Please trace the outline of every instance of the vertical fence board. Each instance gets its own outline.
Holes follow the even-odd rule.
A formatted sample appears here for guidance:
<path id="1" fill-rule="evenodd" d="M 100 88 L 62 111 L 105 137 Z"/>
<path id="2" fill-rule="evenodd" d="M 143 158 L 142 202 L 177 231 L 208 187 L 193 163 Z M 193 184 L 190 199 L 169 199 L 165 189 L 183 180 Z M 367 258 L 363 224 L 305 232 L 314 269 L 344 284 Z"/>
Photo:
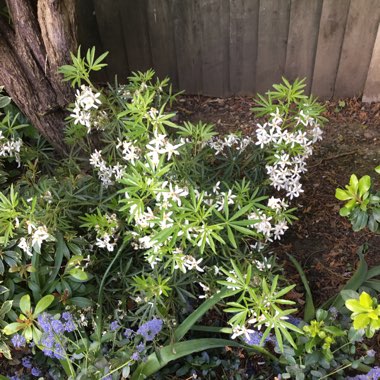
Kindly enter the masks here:
<path id="1" fill-rule="evenodd" d="M 227 95 L 229 91 L 229 64 L 228 60 L 229 56 L 229 38 L 228 34 L 229 30 L 229 0 L 208 0 L 200 2 L 200 20 L 202 31 L 201 45 L 202 51 L 202 93 L 206 95 L 217 96 Z"/>
<path id="2" fill-rule="evenodd" d="M 360 95 L 365 91 L 362 98 L 368 101 L 380 98 L 379 71 L 380 52 L 378 30 L 380 18 L 380 0 L 79 0 L 77 4 L 79 41 L 84 49 L 96 45 L 98 53 L 107 50 L 111 52 L 108 58 L 109 81 L 117 73 L 122 83 L 131 70 L 145 70 L 153 66 L 159 77 L 170 76 L 176 89 L 185 89 L 188 93 L 221 96 L 232 94 L 251 95 L 256 92 L 265 92 L 284 75 L 290 79 L 306 76 L 312 93 L 322 98 L 341 97 Z M 95 76 L 95 80 L 105 81 L 104 70 Z"/>
<path id="3" fill-rule="evenodd" d="M 320 18 L 322 6 L 322 0 L 292 0 L 291 5 L 289 29 L 286 60 L 285 69 L 285 77 L 292 81 L 298 78 L 306 78 L 306 85 L 305 89 L 306 93 L 310 93 L 317 42 Z"/>
<path id="4" fill-rule="evenodd" d="M 147 8 L 148 0 L 120 0 L 123 5 L 120 10 L 121 19 L 123 20 L 122 27 L 123 25 L 123 35 L 127 52 L 129 67 L 131 71 L 145 71 L 152 67 L 152 62 L 148 29 Z"/>
<path id="5" fill-rule="evenodd" d="M 113 80 L 114 75 L 117 75 L 120 81 L 125 81 L 128 73 L 128 62 L 123 40 L 123 35 L 121 23 L 119 16 L 119 7 L 120 5 L 119 0 L 116 1 L 112 0 L 95 0 L 94 3 L 97 22 L 104 51 L 110 51 L 107 59 L 109 75 L 109 80 Z"/>
<path id="6" fill-rule="evenodd" d="M 290 5 L 290 0 L 260 0 L 259 15 L 258 44 L 258 52 L 256 74 L 257 91 L 262 93 L 271 88 L 273 84 L 280 81 L 284 71 L 286 56 L 289 21 Z"/>
<path id="7" fill-rule="evenodd" d="M 83 0 L 76 3 L 76 7 L 77 17 L 80 22 L 77 23 L 78 29 L 78 40 L 81 47 L 82 53 L 85 53 L 89 48 L 96 47 L 96 51 L 98 55 L 105 51 L 102 44 L 99 32 L 98 27 L 94 4 L 93 0 Z M 106 82 L 108 79 L 108 71 L 106 67 L 102 70 L 97 72 L 93 72 L 91 76 L 92 80 L 96 82 Z"/>
<path id="8" fill-rule="evenodd" d="M 180 89 L 185 89 L 188 94 L 196 94 L 202 92 L 202 64 L 201 41 L 201 31 L 199 27 L 200 12 L 199 7 L 200 0 L 175 0 L 173 11 L 175 38 L 175 44 L 177 59 L 178 84 Z"/>
<path id="9" fill-rule="evenodd" d="M 174 24 L 172 14 L 173 0 L 150 0 L 148 3 L 148 15 L 149 31 L 153 68 L 155 69 L 157 76 L 161 79 L 167 76 L 169 76 L 174 87 L 178 88 L 177 67 L 177 63 L 175 51 L 174 32 Z"/>
<path id="10" fill-rule="evenodd" d="M 374 47 L 370 65 L 366 81 L 363 97 L 364 102 L 380 102 L 380 25 L 378 29 L 375 45 Z"/>
<path id="11" fill-rule="evenodd" d="M 340 60 L 335 86 L 334 97 L 344 97 L 361 95 L 363 91 L 371 58 L 378 27 L 380 16 L 380 11 L 379 0 L 353 0 L 350 5 L 347 22 Z"/>
<path id="12" fill-rule="evenodd" d="M 324 98 L 331 98 L 333 95 L 334 88 L 339 62 L 340 54 L 343 42 L 348 12 L 350 4 L 350 0 L 324 0 L 322 10 L 319 31 L 317 48 L 314 67 L 312 86 L 311 93 Z"/>
<path id="13" fill-rule="evenodd" d="M 253 95 L 256 85 L 256 70 L 257 50 L 258 28 L 259 4 L 259 0 L 230 0 L 230 49 L 229 60 L 230 90 L 232 94 Z"/>

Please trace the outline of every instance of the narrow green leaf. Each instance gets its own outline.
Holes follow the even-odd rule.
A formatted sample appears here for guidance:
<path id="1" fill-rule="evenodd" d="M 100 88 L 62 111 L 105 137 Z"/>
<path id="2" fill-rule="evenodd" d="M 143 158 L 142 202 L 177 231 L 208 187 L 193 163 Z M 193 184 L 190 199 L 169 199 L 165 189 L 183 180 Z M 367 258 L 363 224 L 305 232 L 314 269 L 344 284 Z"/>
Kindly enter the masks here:
<path id="1" fill-rule="evenodd" d="M 192 354 L 196 352 L 204 351 L 217 348 L 223 348 L 227 346 L 234 347 L 248 347 L 231 340 L 221 339 L 203 338 L 176 343 L 162 348 L 156 353 L 149 355 L 146 361 L 140 364 L 131 376 L 131 380 L 141 380 L 147 378 L 166 366 L 169 362 Z"/>
<path id="2" fill-rule="evenodd" d="M 301 280 L 305 289 L 306 295 L 306 302 L 304 312 L 304 320 L 307 322 L 311 321 L 315 316 L 315 308 L 311 291 L 308 281 L 304 272 L 301 266 L 298 262 L 293 256 L 288 254 L 288 256 L 292 263 L 294 265 L 298 272 L 301 278 Z"/>
<path id="3" fill-rule="evenodd" d="M 185 335 L 200 318 L 209 310 L 228 294 L 228 289 L 224 288 L 218 293 L 216 293 L 211 297 L 205 301 L 192 313 L 178 326 L 174 333 L 174 341 L 177 342 L 182 339 Z"/>

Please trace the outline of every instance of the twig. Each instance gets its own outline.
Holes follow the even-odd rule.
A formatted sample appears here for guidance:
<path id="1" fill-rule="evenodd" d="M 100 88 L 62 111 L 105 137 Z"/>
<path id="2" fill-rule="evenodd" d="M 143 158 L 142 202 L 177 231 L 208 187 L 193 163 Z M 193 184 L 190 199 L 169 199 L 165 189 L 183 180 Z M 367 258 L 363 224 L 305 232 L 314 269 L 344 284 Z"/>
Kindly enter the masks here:
<path id="1" fill-rule="evenodd" d="M 356 153 L 359 151 L 356 149 L 353 151 L 347 152 L 332 156 L 324 158 L 323 158 L 317 163 L 313 165 L 307 166 L 310 168 L 316 167 L 316 166 L 320 165 L 323 161 L 327 161 L 351 155 Z"/>

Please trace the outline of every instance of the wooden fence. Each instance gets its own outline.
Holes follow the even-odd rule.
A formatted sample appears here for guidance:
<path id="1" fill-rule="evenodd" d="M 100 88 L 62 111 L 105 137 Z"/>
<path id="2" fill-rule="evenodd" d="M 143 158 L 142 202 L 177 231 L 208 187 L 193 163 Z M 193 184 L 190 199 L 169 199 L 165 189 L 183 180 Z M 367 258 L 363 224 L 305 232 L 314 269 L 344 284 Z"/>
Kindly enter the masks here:
<path id="1" fill-rule="evenodd" d="M 306 77 L 308 85 L 307 90 L 323 98 L 361 96 L 367 101 L 380 100 L 380 0 L 78 0 L 79 28 L 79 38 L 84 47 L 95 45 L 101 50 L 109 50 L 108 81 L 116 74 L 121 82 L 131 71 L 144 70 L 153 67 L 160 78 L 169 75 L 176 89 L 184 89 L 187 93 L 208 95 L 221 97 L 236 94 L 252 95 L 267 90 L 283 76 L 291 80 Z"/>

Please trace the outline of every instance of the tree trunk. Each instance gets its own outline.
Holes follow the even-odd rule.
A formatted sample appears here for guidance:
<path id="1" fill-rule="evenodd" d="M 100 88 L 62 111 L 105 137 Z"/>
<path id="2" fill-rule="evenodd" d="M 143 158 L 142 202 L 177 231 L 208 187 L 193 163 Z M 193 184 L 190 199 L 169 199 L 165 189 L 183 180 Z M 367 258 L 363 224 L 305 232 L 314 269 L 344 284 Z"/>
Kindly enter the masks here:
<path id="1" fill-rule="evenodd" d="M 61 153 L 65 153 L 66 148 L 63 142 L 64 118 L 67 114 L 65 109 L 68 104 L 73 101 L 74 95 L 73 91 L 68 84 L 63 82 L 57 71 L 58 67 L 69 62 L 70 58 L 69 52 L 76 50 L 75 7 L 75 0 L 40 0 L 36 1 L 30 0 L 6 0 L 11 20 L 11 24 L 4 18 L 0 18 L 0 85 L 4 85 L 5 89 L 19 108 L 44 137 Z"/>

